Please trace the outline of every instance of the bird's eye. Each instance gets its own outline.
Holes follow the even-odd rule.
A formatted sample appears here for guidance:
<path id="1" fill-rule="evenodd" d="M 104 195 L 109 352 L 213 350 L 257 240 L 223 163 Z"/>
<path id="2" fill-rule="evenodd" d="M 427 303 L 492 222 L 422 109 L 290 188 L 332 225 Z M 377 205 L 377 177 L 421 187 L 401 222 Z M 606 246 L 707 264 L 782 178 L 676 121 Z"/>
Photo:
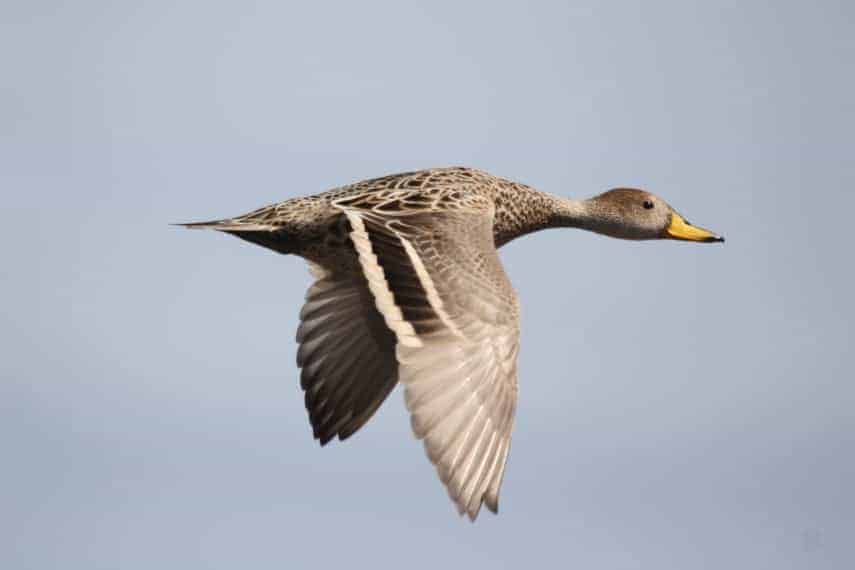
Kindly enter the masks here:
<path id="1" fill-rule="evenodd" d="M 645 200 L 643 203 L 643 207 L 648 210 L 653 208 L 654 207 L 654 203 L 650 200 Z"/>

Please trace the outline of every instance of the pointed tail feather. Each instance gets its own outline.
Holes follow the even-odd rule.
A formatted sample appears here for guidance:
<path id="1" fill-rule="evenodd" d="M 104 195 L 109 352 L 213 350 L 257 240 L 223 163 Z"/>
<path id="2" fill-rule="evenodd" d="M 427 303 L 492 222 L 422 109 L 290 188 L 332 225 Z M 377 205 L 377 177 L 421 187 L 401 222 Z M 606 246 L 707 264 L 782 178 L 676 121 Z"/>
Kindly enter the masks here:
<path id="1" fill-rule="evenodd" d="M 249 242 L 283 254 L 294 253 L 297 244 L 290 239 L 287 231 L 283 231 L 283 226 L 249 221 L 243 221 L 239 219 L 226 219 L 214 221 L 172 224 L 191 229 L 212 229 L 232 235 Z"/>
<path id="2" fill-rule="evenodd" d="M 276 225 L 242 221 L 233 219 L 226 219 L 222 220 L 218 220 L 202 222 L 183 223 L 171 224 L 171 225 L 183 227 L 190 229 L 212 229 L 222 231 L 244 231 L 248 232 L 257 231 L 274 231 L 278 229 Z"/>

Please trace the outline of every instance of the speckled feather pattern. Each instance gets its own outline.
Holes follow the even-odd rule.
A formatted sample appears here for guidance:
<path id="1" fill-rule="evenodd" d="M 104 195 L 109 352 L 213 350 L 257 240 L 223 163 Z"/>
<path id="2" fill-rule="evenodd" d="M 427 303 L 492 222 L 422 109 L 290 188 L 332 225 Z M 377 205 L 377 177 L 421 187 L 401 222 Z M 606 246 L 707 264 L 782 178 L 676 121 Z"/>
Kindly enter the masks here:
<path id="1" fill-rule="evenodd" d="M 450 167 L 390 175 L 339 187 L 316 195 L 291 199 L 221 222 L 239 224 L 252 224 L 274 228 L 279 235 L 277 240 L 283 253 L 293 253 L 311 260 L 328 259 L 342 244 L 346 225 L 342 211 L 334 205 L 344 201 L 353 206 L 378 202 L 380 211 L 394 203 L 397 207 L 428 211 L 465 210 L 477 199 L 486 198 L 494 204 L 493 234 L 496 245 L 500 246 L 519 236 L 549 225 L 550 216 L 554 213 L 549 196 L 526 185 L 511 181 L 474 169 L 462 167 Z"/>

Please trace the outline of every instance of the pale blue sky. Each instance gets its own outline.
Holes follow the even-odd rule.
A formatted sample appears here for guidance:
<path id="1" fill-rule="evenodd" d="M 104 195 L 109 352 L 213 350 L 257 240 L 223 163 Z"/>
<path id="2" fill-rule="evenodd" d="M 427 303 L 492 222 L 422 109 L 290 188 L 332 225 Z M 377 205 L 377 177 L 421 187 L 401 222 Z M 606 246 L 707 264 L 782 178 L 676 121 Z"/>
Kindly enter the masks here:
<path id="1" fill-rule="evenodd" d="M 316 567 L 497 568 L 549 563 L 578 568 L 777 568 L 845 569 L 855 560 L 855 393 L 852 348 L 852 251 L 855 13 L 849 2 L 353 2 L 13 2 L 0 7 L 0 187 L 3 193 L 0 358 L 0 566 L 11 569 L 292 568 Z M 297 316 L 309 276 L 303 263 L 220 235 L 169 228 L 167 223 L 234 215 L 275 201 L 390 172 L 451 164 L 470 165 L 562 195 L 582 197 L 619 185 L 643 186 L 662 196 L 693 221 L 726 235 L 724 246 L 621 242 L 566 229 L 526 237 L 502 250 L 502 258 L 519 294 L 523 312 L 518 419 L 498 518 L 485 512 L 474 526 L 458 518 L 410 430 L 400 393 L 394 393 L 373 421 L 353 439 L 320 449 L 311 437 L 294 362 Z"/>

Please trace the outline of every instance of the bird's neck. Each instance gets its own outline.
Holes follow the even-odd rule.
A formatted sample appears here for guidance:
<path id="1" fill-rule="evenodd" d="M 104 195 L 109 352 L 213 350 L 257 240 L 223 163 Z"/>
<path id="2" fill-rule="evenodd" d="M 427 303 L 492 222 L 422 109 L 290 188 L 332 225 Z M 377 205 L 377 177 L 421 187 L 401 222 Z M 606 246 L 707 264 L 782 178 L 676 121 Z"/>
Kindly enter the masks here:
<path id="1" fill-rule="evenodd" d="M 521 184 L 514 184 L 513 186 L 503 187 L 498 190 L 495 201 L 496 209 L 494 224 L 494 238 L 496 246 L 499 247 L 520 236 L 550 228 L 568 227 L 594 230 L 597 223 L 596 215 L 584 200 L 576 200 L 552 195 Z"/>

